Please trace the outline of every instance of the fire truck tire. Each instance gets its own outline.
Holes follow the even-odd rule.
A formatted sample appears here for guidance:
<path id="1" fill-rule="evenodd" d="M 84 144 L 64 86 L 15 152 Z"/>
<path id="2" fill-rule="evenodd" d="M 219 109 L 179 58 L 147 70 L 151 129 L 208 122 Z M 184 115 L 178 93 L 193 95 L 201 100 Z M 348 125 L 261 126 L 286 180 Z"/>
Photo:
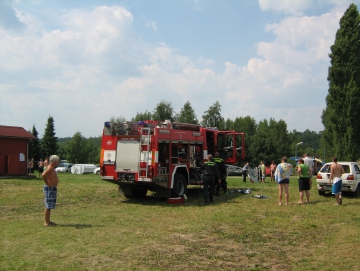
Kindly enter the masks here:
<path id="1" fill-rule="evenodd" d="M 133 188 L 132 195 L 133 198 L 144 198 L 146 195 L 148 190 L 146 189 L 141 189 Z"/>
<path id="2" fill-rule="evenodd" d="M 144 198 L 146 195 L 148 190 L 147 189 L 131 187 L 131 189 L 126 189 L 126 190 L 121 188 L 121 186 L 119 186 L 119 193 L 123 194 L 126 198 L 133 199 Z"/>
<path id="3" fill-rule="evenodd" d="M 185 176 L 181 174 L 176 174 L 174 180 L 174 185 L 172 191 L 172 197 L 179 197 L 183 196 L 186 192 L 187 189 L 186 180 Z"/>

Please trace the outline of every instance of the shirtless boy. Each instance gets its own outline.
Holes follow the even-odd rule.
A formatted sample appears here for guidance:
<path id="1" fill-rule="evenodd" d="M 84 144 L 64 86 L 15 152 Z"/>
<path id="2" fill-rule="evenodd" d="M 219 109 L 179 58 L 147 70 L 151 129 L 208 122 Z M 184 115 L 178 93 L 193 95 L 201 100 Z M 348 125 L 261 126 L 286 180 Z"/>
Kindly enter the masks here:
<path id="1" fill-rule="evenodd" d="M 44 226 L 56 226 L 56 223 L 52 222 L 50 218 L 51 209 L 55 209 L 56 204 L 57 192 L 57 187 L 59 180 L 56 172 L 55 169 L 59 162 L 59 157 L 53 154 L 50 158 L 50 164 L 47 166 L 45 171 L 43 172 L 42 177 L 45 183 L 43 189 L 45 200 L 44 199 L 45 207 L 45 219 Z"/>
<path id="2" fill-rule="evenodd" d="M 332 190 L 332 194 L 334 194 L 335 195 L 336 203 L 337 201 L 336 205 L 338 205 L 342 204 L 342 198 L 341 193 L 342 185 L 342 181 L 341 177 L 344 172 L 344 170 L 342 166 L 337 163 L 338 160 L 337 157 L 333 157 L 332 162 L 333 160 L 333 163 L 330 168 L 330 173 L 329 184 L 333 183 Z"/>
<path id="3" fill-rule="evenodd" d="M 270 166 L 270 170 L 271 176 L 270 183 L 274 183 L 273 182 L 275 183 L 275 174 L 274 176 L 276 169 L 277 166 L 274 161 L 272 161 Z"/>

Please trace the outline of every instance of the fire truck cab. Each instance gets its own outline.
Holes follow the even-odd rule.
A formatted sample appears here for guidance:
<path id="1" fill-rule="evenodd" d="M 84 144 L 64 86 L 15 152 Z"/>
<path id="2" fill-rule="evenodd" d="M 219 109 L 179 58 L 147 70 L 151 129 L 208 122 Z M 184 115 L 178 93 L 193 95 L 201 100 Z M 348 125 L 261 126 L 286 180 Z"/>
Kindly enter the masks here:
<path id="1" fill-rule="evenodd" d="M 100 175 L 103 180 L 119 185 L 119 192 L 123 193 L 127 198 L 135 198 L 144 197 L 149 190 L 155 192 L 155 196 L 168 198 L 183 196 L 186 192 L 188 185 L 202 185 L 202 175 L 201 166 L 208 154 L 218 153 L 225 163 L 234 165 L 245 158 L 244 139 L 244 133 L 232 131 L 220 131 L 215 128 L 204 128 L 199 125 L 166 121 L 146 121 L 117 123 L 105 122 L 102 137 L 100 161 Z"/>

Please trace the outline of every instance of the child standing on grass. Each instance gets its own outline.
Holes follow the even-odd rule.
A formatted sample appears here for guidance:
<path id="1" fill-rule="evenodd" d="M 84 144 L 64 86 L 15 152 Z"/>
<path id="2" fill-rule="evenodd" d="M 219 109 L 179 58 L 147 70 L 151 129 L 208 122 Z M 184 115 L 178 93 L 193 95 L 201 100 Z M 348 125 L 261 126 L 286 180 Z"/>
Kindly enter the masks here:
<path id="1" fill-rule="evenodd" d="M 270 172 L 271 176 L 270 183 L 274 183 L 273 182 L 275 183 L 275 173 L 277 165 L 276 165 L 275 161 L 272 161 L 270 167 Z"/>
<path id="2" fill-rule="evenodd" d="M 50 158 L 50 164 L 48 165 L 47 166 L 45 171 L 43 172 L 42 177 L 45 183 L 43 189 L 45 200 L 44 199 L 45 207 L 45 219 L 44 226 L 56 226 L 56 223 L 52 222 L 50 219 L 51 209 L 55 209 L 57 196 L 57 188 L 59 180 L 56 172 L 55 169 L 59 162 L 59 157 L 56 155 L 52 155 Z"/>
<path id="3" fill-rule="evenodd" d="M 264 161 L 261 161 L 260 165 L 261 173 L 261 182 L 264 183 L 265 183 L 266 173 L 266 169 Z"/>

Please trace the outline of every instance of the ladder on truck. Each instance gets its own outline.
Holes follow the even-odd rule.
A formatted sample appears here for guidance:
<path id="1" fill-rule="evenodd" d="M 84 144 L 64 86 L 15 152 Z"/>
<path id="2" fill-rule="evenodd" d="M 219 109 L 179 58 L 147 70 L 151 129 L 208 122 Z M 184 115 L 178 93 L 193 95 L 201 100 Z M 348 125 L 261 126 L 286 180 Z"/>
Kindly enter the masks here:
<path id="1" fill-rule="evenodd" d="M 149 161 L 150 141 L 151 128 L 147 127 L 141 127 L 140 130 L 140 142 L 139 149 L 140 153 L 139 166 L 138 173 L 139 173 L 138 177 L 147 177 L 149 168 L 148 167 Z"/>

